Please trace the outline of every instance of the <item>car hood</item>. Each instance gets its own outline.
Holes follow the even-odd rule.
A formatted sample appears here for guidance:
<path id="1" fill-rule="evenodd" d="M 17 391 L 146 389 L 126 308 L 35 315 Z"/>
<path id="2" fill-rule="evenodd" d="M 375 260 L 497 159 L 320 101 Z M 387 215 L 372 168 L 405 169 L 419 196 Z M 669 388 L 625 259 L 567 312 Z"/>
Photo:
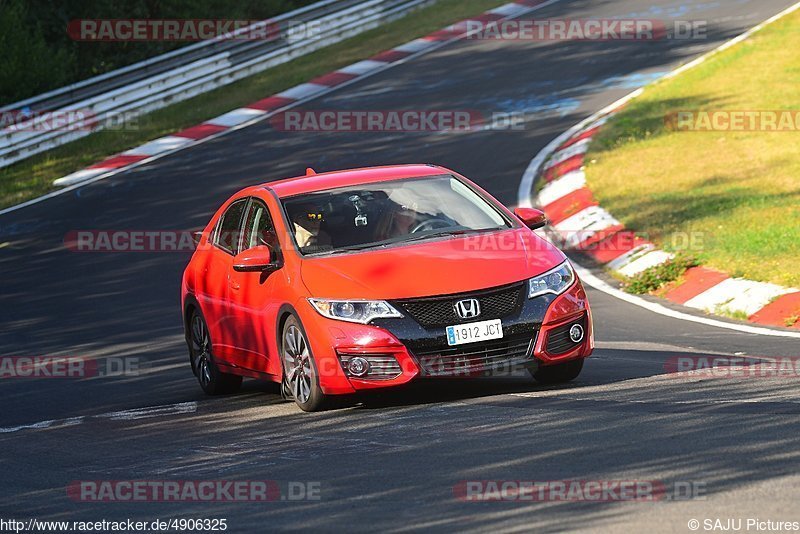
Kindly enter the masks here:
<path id="1" fill-rule="evenodd" d="M 304 259 L 301 268 L 302 279 L 312 296 L 320 298 L 365 299 L 397 299 L 458 293 L 498 286 L 526 279 L 547 271 L 564 261 L 565 255 L 552 245 L 525 227 L 486 234 L 460 236 L 374 250 Z"/>

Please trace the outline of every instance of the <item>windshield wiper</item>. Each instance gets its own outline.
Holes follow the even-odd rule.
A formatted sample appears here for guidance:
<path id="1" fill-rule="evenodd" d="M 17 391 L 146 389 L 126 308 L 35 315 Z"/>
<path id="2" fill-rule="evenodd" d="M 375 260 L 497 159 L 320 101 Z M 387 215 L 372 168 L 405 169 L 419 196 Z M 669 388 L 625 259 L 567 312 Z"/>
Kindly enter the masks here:
<path id="1" fill-rule="evenodd" d="M 403 243 L 422 240 L 435 237 L 444 236 L 459 236 L 469 234 L 485 233 L 486 232 L 501 230 L 502 228 L 499 227 L 495 228 L 473 229 L 445 230 L 416 236 L 412 234 L 408 234 L 412 237 L 399 241 Z"/>
<path id="2" fill-rule="evenodd" d="M 334 253 L 356 251 L 363 250 L 371 248 L 376 248 L 385 246 L 392 243 L 376 242 L 378 243 L 369 243 L 365 244 L 348 246 L 344 247 L 339 247 L 328 252 L 332 254 Z"/>

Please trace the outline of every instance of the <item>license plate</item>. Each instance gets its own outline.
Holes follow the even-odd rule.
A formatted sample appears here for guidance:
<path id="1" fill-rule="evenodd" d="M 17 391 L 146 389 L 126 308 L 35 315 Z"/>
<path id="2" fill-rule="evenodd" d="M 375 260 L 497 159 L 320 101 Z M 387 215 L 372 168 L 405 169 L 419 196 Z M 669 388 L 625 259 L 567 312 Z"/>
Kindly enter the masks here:
<path id="1" fill-rule="evenodd" d="M 447 341 L 450 346 L 495 339 L 503 338 L 502 323 L 501 319 L 492 320 L 452 326 L 446 327 Z"/>

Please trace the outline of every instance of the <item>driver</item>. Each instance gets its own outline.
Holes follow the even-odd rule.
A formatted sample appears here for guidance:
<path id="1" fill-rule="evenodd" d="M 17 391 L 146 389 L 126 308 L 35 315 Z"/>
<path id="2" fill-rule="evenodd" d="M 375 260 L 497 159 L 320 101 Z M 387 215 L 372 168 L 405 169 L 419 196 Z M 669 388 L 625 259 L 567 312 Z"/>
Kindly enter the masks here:
<path id="1" fill-rule="evenodd" d="M 301 249 L 319 244 L 320 228 L 324 216 L 317 206 L 310 204 L 304 204 L 297 209 L 293 214 L 292 219 L 296 240 L 298 245 Z"/>

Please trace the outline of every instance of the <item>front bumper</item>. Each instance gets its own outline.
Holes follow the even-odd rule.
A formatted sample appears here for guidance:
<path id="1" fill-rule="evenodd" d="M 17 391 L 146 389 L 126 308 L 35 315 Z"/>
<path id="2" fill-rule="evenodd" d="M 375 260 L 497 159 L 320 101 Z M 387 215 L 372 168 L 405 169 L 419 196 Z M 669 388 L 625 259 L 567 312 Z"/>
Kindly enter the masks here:
<path id="1" fill-rule="evenodd" d="M 544 295 L 532 299 L 522 298 L 514 311 L 501 318 L 504 335 L 502 339 L 448 347 L 444 326 L 425 327 L 407 313 L 401 318 L 379 319 L 366 326 L 316 317 L 322 337 L 311 335 L 311 341 L 320 374 L 322 391 L 328 394 L 337 394 L 402 385 L 418 377 L 472 377 L 512 373 L 541 365 L 551 365 L 590 355 L 594 345 L 591 313 L 586 295 L 579 280 L 560 296 Z M 359 356 L 370 362 L 371 374 L 359 379 L 348 370 L 348 361 Z M 583 339 L 576 343 L 564 342 L 564 329 L 576 323 L 581 325 L 585 333 Z M 332 343 L 313 348 L 315 339 L 325 339 Z M 492 319 L 487 316 L 475 320 Z"/>

